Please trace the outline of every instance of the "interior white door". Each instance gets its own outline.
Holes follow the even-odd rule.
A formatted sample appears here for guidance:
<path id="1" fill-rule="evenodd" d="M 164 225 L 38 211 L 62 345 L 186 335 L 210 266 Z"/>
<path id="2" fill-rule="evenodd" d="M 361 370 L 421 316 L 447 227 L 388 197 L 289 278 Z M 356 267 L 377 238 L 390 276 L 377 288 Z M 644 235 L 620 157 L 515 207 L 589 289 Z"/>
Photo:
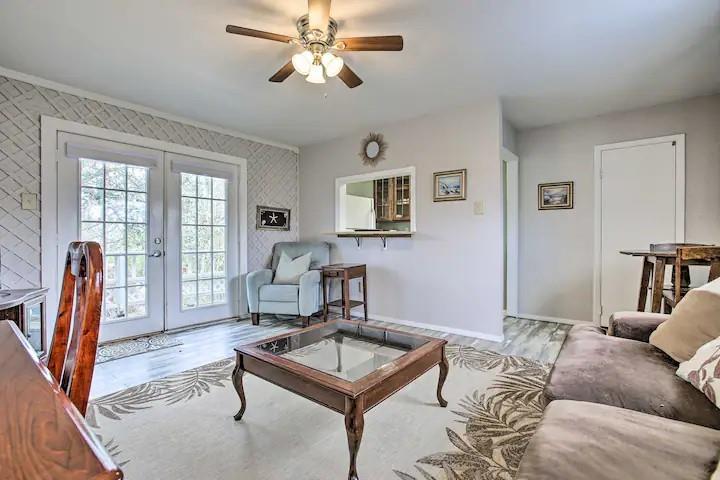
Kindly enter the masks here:
<path id="1" fill-rule="evenodd" d="M 638 259 L 620 254 L 619 250 L 638 249 L 648 249 L 650 243 L 683 241 L 685 232 L 678 231 L 676 217 L 677 203 L 683 201 L 676 197 L 676 183 L 685 177 L 678 172 L 676 141 L 664 140 L 657 143 L 643 144 L 621 148 L 610 148 L 601 151 L 600 162 L 601 231 L 600 238 L 601 245 L 600 300 L 601 323 L 606 326 L 611 313 L 618 311 L 636 310 L 641 266 Z"/>
<path id="2" fill-rule="evenodd" d="M 167 242 L 166 270 L 167 286 L 167 328 L 177 328 L 239 316 L 238 223 L 238 166 L 170 153 L 165 153 L 166 180 Z"/>
<path id="3" fill-rule="evenodd" d="M 154 150 L 74 134 L 58 133 L 58 273 L 63 271 L 65 256 L 63 252 L 69 243 L 78 239 L 98 242 L 104 249 L 104 284 L 105 294 L 99 340 L 104 341 L 162 331 L 164 326 L 163 235 L 163 183 L 162 152 Z"/>

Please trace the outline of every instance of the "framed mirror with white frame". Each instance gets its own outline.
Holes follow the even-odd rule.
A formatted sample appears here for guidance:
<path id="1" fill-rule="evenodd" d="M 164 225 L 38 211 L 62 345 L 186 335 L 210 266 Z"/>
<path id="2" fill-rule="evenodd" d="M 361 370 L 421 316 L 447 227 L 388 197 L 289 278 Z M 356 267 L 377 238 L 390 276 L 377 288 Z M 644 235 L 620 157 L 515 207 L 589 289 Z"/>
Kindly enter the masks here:
<path id="1" fill-rule="evenodd" d="M 415 233 L 416 209 L 415 203 L 416 183 L 415 167 L 407 167 L 338 178 L 336 180 L 335 213 L 335 233 L 347 233 L 352 232 L 365 234 L 395 232 Z"/>

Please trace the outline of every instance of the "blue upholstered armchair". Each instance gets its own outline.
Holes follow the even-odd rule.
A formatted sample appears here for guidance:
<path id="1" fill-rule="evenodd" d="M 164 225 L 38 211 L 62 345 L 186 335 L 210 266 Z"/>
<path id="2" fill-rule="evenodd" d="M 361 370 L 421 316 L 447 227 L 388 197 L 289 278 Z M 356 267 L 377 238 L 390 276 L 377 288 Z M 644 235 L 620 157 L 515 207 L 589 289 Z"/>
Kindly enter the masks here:
<path id="1" fill-rule="evenodd" d="M 330 245 L 325 242 L 281 242 L 274 245 L 272 256 L 271 269 L 264 269 L 251 272 L 247 277 L 247 297 L 253 325 L 258 325 L 260 313 L 287 315 L 296 315 L 301 317 L 305 325 L 309 325 L 309 317 L 322 309 L 320 298 L 321 273 L 319 268 L 330 263 Z M 292 259 L 311 252 L 310 270 L 300 276 L 298 284 L 272 284 L 273 277 L 283 251 Z"/>

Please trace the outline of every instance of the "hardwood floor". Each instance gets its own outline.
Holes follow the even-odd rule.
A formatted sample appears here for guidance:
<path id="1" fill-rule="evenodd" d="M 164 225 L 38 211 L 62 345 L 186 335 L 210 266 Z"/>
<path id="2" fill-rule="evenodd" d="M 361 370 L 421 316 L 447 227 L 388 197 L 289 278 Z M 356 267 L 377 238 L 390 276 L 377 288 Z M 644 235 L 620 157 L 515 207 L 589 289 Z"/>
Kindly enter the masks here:
<path id="1" fill-rule="evenodd" d="M 231 321 L 169 334 L 183 341 L 182 345 L 149 352 L 96 365 L 90 398 L 94 398 L 232 356 L 234 347 L 242 343 L 246 343 L 302 326 L 299 320 L 279 320 L 272 317 L 262 318 L 259 328 L 251 325 L 250 320 Z M 368 323 L 447 339 L 449 343 L 457 343 L 506 354 L 526 357 L 547 363 L 552 362 L 556 357 L 567 333 L 572 326 L 561 324 L 506 317 L 504 324 L 504 342 L 494 342 L 444 333 L 436 331 L 409 327 L 372 320 Z M 320 320 L 313 318 L 313 323 Z"/>

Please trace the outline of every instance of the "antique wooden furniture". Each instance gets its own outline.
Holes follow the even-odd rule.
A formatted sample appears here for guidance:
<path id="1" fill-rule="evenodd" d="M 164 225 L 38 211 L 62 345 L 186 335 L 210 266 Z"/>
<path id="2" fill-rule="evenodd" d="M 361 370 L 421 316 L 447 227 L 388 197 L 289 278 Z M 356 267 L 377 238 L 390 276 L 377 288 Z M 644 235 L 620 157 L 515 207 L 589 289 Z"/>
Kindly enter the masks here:
<path id="1" fill-rule="evenodd" d="M 410 221 L 411 207 L 410 176 L 405 176 L 377 179 L 373 181 L 374 200 L 377 222 L 406 222 Z"/>
<path id="2" fill-rule="evenodd" d="M 667 308 L 668 313 L 679 303 L 690 288 L 689 281 L 689 265 L 710 265 L 708 282 L 712 281 L 720 277 L 720 247 L 708 246 L 682 246 L 677 248 L 675 260 L 673 267 L 673 285 L 671 290 L 664 290 L 663 295 L 663 300 Z"/>
<path id="3" fill-rule="evenodd" d="M 351 309 L 358 306 L 364 306 L 364 318 L 367 322 L 367 285 L 366 264 L 339 263 L 328 265 L 322 267 L 323 310 L 324 320 L 327 321 L 329 306 L 341 307 L 345 319 L 351 320 Z M 363 301 L 352 300 L 350 297 L 350 280 L 356 278 L 362 278 Z M 328 301 L 328 288 L 332 279 L 340 279 L 342 283 L 341 288 L 341 300 Z"/>
<path id="4" fill-rule="evenodd" d="M 96 356 L 103 298 L 103 258 L 100 245 L 95 242 L 72 242 L 68 249 L 60 294 L 60 300 L 53 338 L 48 359 L 48 369 L 83 416 L 87 407 Z"/>
<path id="5" fill-rule="evenodd" d="M 31 345 L 42 359 L 47 351 L 45 338 L 46 334 L 46 309 L 45 305 L 47 288 L 32 288 L 30 289 L 8 290 L 0 290 L 0 320 L 10 320 L 16 323 Z"/>
<path id="6" fill-rule="evenodd" d="M 241 421 L 246 409 L 246 399 L 242 379 L 246 371 L 344 415 L 350 456 L 349 480 L 358 480 L 356 461 L 364 426 L 363 414 L 438 364 L 440 372 L 436 395 L 441 407 L 448 405 L 442 396 L 442 388 L 448 373 L 449 365 L 444 352 L 447 341 L 378 327 L 370 327 L 362 322 L 337 320 L 280 335 L 236 348 L 236 366 L 233 373 L 233 382 L 241 402 L 240 409 L 234 418 Z"/>
<path id="7" fill-rule="evenodd" d="M 682 246 L 675 249 L 658 248 L 646 250 L 622 250 L 621 254 L 644 258 L 643 259 L 637 309 L 644 312 L 647 299 L 648 291 L 652 291 L 651 312 L 660 313 L 665 289 L 665 271 L 668 264 L 674 266 L 673 284 L 671 288 L 674 293 L 672 298 L 681 298 L 689 287 L 689 273 L 686 269 L 692 265 L 711 266 L 709 281 L 720 276 L 720 253 L 720 247 L 704 246 Z M 683 252 L 678 260 L 678 253 L 681 248 Z M 673 305 L 678 302 L 671 299 Z"/>
<path id="8" fill-rule="evenodd" d="M 106 480 L 123 478 L 123 474 L 92 433 L 81 415 L 45 365 L 39 359 L 34 350 L 18 327 L 11 321 L 0 321 L 0 418 L 0 477 L 4 480 L 48 480 L 83 479 Z"/>

